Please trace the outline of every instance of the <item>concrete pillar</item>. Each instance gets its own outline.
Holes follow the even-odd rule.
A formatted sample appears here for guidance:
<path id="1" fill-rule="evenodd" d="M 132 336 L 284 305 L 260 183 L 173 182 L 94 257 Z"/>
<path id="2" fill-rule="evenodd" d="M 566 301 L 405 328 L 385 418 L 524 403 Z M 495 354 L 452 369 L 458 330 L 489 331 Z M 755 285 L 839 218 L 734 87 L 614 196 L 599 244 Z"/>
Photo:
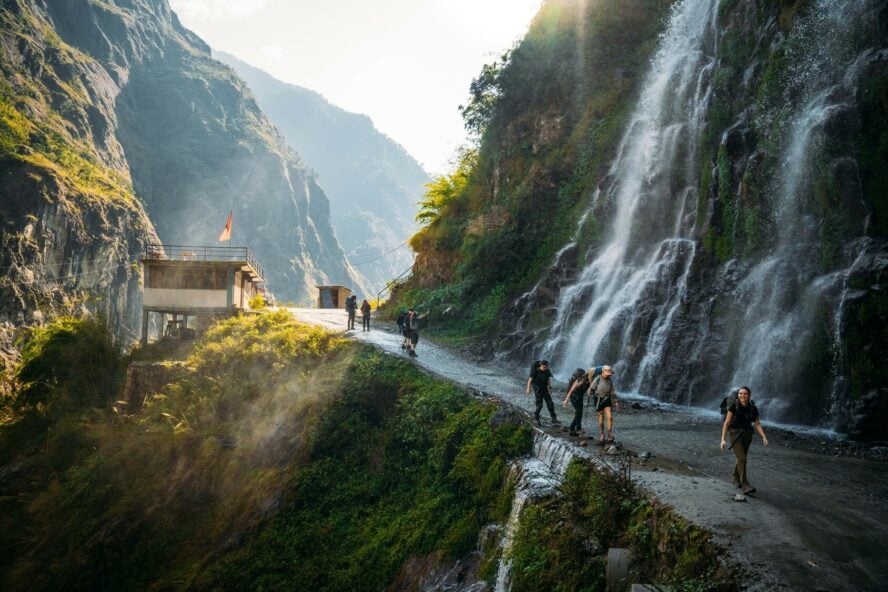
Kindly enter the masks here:
<path id="1" fill-rule="evenodd" d="M 631 553 L 629 549 L 621 548 L 610 548 L 608 551 L 606 565 L 606 588 L 608 592 L 623 592 L 629 584 L 629 570 L 631 562 Z"/>

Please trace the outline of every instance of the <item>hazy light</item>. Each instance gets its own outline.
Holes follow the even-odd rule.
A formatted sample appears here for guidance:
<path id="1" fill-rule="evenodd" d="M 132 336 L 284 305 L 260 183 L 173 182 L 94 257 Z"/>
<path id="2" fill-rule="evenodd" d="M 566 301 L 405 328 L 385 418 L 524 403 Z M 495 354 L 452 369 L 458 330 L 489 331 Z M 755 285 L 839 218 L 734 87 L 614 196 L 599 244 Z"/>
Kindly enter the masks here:
<path id="1" fill-rule="evenodd" d="M 315 90 L 344 109 L 369 115 L 379 129 L 400 143 L 431 172 L 444 172 L 455 148 L 464 142 L 465 134 L 457 108 L 468 100 L 468 86 L 483 64 L 495 60 L 525 33 L 542 0 L 318 0 L 170 0 L 185 26 L 195 31 L 213 47 L 228 52 L 282 80 Z"/>

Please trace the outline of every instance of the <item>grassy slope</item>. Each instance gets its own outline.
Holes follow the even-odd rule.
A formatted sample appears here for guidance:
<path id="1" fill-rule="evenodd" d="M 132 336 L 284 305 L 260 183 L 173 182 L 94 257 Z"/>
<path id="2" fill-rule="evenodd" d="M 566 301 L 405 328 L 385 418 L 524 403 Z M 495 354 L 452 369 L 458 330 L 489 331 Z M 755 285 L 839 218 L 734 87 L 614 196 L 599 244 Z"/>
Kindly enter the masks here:
<path id="1" fill-rule="evenodd" d="M 1 586 L 8 590 L 30 589 L 212 589 L 253 588 L 256 581 L 266 589 L 380 589 L 393 580 L 409 556 L 439 552 L 454 558 L 473 548 L 480 526 L 507 513 L 506 459 L 528 450 L 528 429 L 508 422 L 492 428 L 493 406 L 480 404 L 454 387 L 422 376 L 410 364 L 352 345 L 329 333 L 297 324 L 285 314 L 270 314 L 226 321 L 213 328 L 186 359 L 189 367 L 136 415 L 121 417 L 98 407 L 36 415 L 32 413 L 0 428 Z M 53 401 L 67 400 L 64 383 L 57 381 Z"/>

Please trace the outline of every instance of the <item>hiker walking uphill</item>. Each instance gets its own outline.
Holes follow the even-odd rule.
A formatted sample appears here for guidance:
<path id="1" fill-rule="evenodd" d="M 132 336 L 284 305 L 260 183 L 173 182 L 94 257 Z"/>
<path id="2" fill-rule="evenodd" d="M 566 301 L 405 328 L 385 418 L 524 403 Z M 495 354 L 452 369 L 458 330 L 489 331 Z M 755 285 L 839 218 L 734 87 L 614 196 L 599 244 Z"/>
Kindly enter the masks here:
<path id="1" fill-rule="evenodd" d="M 732 449 L 736 457 L 736 461 L 733 473 L 733 482 L 736 488 L 742 487 L 744 495 L 755 492 L 755 488 L 751 486 L 747 478 L 747 454 L 752 441 L 753 431 L 757 432 L 761 437 L 764 446 L 768 446 L 768 440 L 760 423 L 758 410 L 751 400 L 751 392 L 749 388 L 744 386 L 738 390 L 736 399 L 728 407 L 721 435 L 721 449 L 728 447 Z M 726 436 L 730 432 L 731 440 L 729 446 L 726 441 Z"/>
<path id="2" fill-rule="evenodd" d="M 599 442 L 603 443 L 613 441 L 613 410 L 619 410 L 619 402 L 617 398 L 617 393 L 611 379 L 613 372 L 611 366 L 606 365 L 601 368 L 601 373 L 592 380 L 588 392 L 598 416 L 599 433 Z M 606 420 L 607 434 L 605 437 L 605 421 Z"/>
<path id="3" fill-rule="evenodd" d="M 410 312 L 406 309 L 402 309 L 397 318 L 397 325 L 400 333 L 403 337 L 401 345 L 401 349 L 407 349 L 409 345 L 409 330 L 407 326 L 407 319 Z"/>
<path id="4" fill-rule="evenodd" d="M 551 417 L 553 425 L 559 423 L 555 413 L 555 407 L 551 397 L 551 387 L 550 383 L 552 376 L 548 361 L 542 360 L 532 364 L 531 371 L 527 383 L 525 395 L 529 395 L 532 385 L 534 389 L 536 406 L 534 415 L 536 425 L 541 427 L 541 420 L 540 415 L 544 401 L 548 409 Z"/>
<path id="5" fill-rule="evenodd" d="M 357 297 L 353 295 L 346 300 L 345 307 L 347 314 L 347 330 L 353 330 L 355 327 L 355 322 L 357 303 Z"/>
<path id="6" fill-rule="evenodd" d="M 570 435 L 577 436 L 582 432 L 582 419 L 584 408 L 584 400 L 589 386 L 594 378 L 600 374 L 603 366 L 589 368 L 588 372 L 580 368 L 576 369 L 569 381 L 569 387 L 562 406 L 567 407 L 569 400 L 575 411 L 575 415 L 569 429 Z"/>
<path id="7" fill-rule="evenodd" d="M 408 339 L 408 356 L 417 357 L 416 348 L 419 338 L 419 330 L 421 321 L 429 315 L 429 311 L 428 311 L 422 315 L 418 315 L 415 310 L 411 308 L 408 312 L 405 322 L 406 328 L 406 335 Z"/>
<path id="8" fill-rule="evenodd" d="M 370 322 L 371 306 L 368 300 L 364 299 L 361 305 L 360 309 L 362 313 L 362 331 L 370 331 Z"/>

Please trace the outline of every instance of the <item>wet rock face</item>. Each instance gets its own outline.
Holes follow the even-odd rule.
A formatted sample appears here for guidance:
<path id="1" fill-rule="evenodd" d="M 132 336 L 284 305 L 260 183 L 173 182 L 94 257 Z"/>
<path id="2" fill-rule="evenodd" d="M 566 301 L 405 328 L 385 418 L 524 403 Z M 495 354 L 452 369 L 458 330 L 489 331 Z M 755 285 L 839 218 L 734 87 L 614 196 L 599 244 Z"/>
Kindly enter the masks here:
<path id="1" fill-rule="evenodd" d="M 795 5 L 792 10 L 744 0 L 717 3 L 713 31 L 700 38 L 703 53 L 697 86 L 664 99 L 664 111 L 707 84 L 706 116 L 698 130 L 680 142 L 685 147 L 626 173 L 618 166 L 597 184 L 604 198 L 595 198 L 589 214 L 603 221 L 617 220 L 620 200 L 627 199 L 618 186 L 645 177 L 633 195 L 645 202 L 624 230 L 635 237 L 622 243 L 611 239 L 578 258 L 559 256 L 539 282 L 504 311 L 500 352 L 522 359 L 545 357 L 561 361 L 560 367 L 614 362 L 619 386 L 671 401 L 714 408 L 731 386 L 748 382 L 768 420 L 836 427 L 862 439 L 886 440 L 884 384 L 888 384 L 884 279 L 881 262 L 887 259 L 884 178 L 874 163 L 887 158 L 879 136 L 888 118 L 888 46 L 878 32 L 884 29 L 884 2 L 818 1 Z M 700 122 L 688 116 L 681 126 L 670 120 L 658 126 L 658 139 Z M 596 275 L 595 266 L 611 265 L 602 253 L 626 253 L 608 276 Z M 839 34 L 837 23 L 854 28 L 854 35 Z M 608 292 L 605 284 L 617 277 L 623 285 Z M 681 201 L 697 190 L 696 206 Z M 713 13 L 687 11 L 689 20 Z M 661 236 L 663 227 L 675 229 L 673 237 Z"/>

